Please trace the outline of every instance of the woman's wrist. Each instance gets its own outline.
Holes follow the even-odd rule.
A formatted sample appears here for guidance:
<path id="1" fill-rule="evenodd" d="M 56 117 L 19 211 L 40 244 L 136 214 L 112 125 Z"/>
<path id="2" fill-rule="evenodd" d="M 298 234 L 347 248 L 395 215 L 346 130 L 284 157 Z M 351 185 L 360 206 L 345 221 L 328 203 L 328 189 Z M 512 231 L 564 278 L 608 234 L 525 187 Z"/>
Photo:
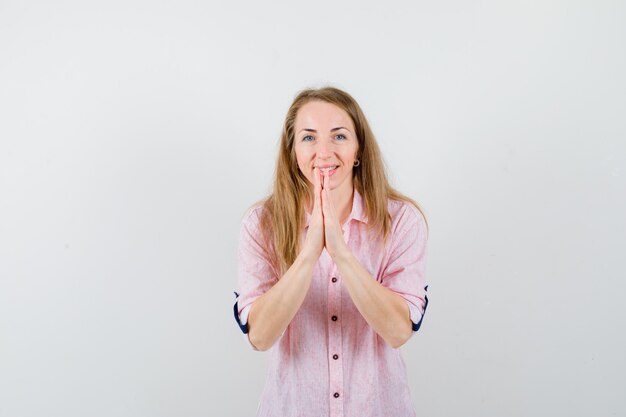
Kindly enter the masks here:
<path id="1" fill-rule="evenodd" d="M 300 252 L 297 258 L 299 258 L 303 263 L 308 264 L 315 264 L 319 258 L 321 251 L 317 254 L 314 250 L 304 247 Z"/>
<path id="2" fill-rule="evenodd" d="M 338 264 L 344 262 L 348 262 L 352 259 L 353 255 L 351 251 L 347 245 L 343 245 L 345 246 L 340 249 L 336 251 L 334 251 L 331 255 L 331 257 L 336 264 Z"/>

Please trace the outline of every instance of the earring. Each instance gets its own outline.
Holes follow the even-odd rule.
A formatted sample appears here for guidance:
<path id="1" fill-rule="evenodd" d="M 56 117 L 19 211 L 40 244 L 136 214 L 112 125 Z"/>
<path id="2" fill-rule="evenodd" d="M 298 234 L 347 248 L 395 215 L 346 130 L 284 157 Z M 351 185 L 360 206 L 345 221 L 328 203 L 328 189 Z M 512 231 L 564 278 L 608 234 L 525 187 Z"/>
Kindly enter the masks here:
<path id="1" fill-rule="evenodd" d="M 360 161 L 358 158 L 354 163 L 354 167 L 358 167 L 360 165 Z"/>

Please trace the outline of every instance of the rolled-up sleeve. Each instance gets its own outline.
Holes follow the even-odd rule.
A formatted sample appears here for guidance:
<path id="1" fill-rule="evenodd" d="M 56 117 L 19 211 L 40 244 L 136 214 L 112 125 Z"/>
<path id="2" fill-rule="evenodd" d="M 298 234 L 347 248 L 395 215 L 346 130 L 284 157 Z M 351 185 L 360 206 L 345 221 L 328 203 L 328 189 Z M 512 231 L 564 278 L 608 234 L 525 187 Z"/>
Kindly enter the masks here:
<path id="1" fill-rule="evenodd" d="M 413 334 L 420 328 L 428 303 L 425 273 L 427 250 L 427 228 L 425 220 L 421 212 L 413 206 L 406 203 L 392 223 L 392 229 L 389 239 L 389 253 L 386 264 L 383 270 L 381 284 L 403 297 L 407 303 L 412 324 Z"/>
<path id="2" fill-rule="evenodd" d="M 241 223 L 238 248 L 238 268 L 237 291 L 235 291 L 236 300 L 233 308 L 235 319 L 241 330 L 246 341 L 255 350 L 259 350 L 249 341 L 248 316 L 251 307 L 255 300 L 272 287 L 277 282 L 277 275 L 268 257 L 263 241 L 260 228 L 260 220 L 261 206 L 256 206 L 247 211 Z"/>

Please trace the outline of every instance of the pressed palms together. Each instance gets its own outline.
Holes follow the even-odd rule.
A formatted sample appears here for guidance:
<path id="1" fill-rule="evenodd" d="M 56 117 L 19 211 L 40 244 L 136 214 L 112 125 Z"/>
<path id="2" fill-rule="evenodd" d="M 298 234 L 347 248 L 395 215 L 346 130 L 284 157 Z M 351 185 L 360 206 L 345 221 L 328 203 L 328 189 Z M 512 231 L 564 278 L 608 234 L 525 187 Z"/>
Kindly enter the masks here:
<path id="1" fill-rule="evenodd" d="M 324 247 L 332 258 L 339 254 L 349 250 L 344 240 L 342 229 L 331 198 L 330 181 L 328 172 L 323 172 L 315 167 L 314 184 L 314 191 L 313 208 L 309 225 L 307 236 L 303 247 L 303 251 L 316 259 L 319 257 Z"/>

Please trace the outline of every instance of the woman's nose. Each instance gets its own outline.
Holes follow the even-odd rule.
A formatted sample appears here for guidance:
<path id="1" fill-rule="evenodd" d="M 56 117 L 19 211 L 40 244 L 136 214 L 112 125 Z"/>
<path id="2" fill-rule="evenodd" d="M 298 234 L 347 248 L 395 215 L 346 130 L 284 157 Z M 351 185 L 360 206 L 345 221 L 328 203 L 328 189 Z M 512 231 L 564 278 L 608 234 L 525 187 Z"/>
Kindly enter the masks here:
<path id="1" fill-rule="evenodd" d="M 330 144 L 325 141 L 319 141 L 318 144 L 317 150 L 317 154 L 319 158 L 328 158 L 331 154 L 332 153 Z"/>

